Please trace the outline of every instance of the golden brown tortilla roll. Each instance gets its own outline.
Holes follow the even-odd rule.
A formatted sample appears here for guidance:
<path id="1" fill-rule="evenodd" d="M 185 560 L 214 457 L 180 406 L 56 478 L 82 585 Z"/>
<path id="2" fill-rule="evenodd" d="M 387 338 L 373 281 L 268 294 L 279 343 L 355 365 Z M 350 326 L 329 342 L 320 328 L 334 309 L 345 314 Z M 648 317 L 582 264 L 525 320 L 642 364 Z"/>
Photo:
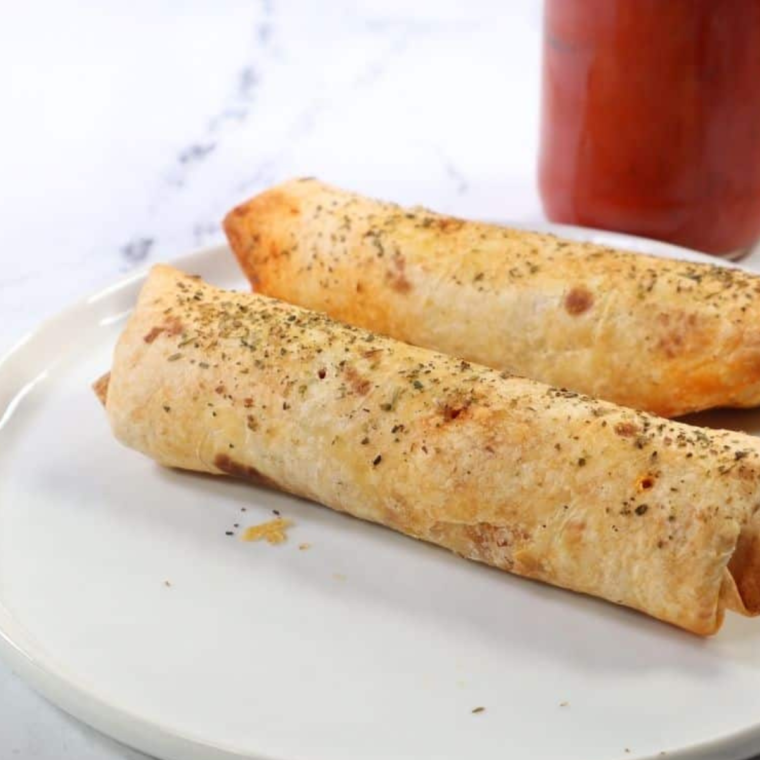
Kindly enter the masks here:
<path id="1" fill-rule="evenodd" d="M 420 208 L 408 209 L 345 192 L 313 180 L 296 180 L 264 192 L 230 212 L 224 222 L 229 242 L 248 278 L 260 292 L 414 344 L 661 415 L 672 416 L 716 406 L 748 407 L 760 404 L 760 278 L 742 271 L 628 253 L 596 245 L 566 241 L 552 236 L 447 217 Z"/>
<path id="2" fill-rule="evenodd" d="M 702 635 L 718 630 L 726 606 L 747 614 L 760 611 L 756 509 L 760 503 L 760 442 L 744 434 L 704 430 L 630 410 L 389 339 L 262 295 L 222 291 L 164 265 L 153 269 L 117 347 L 110 376 L 96 383 L 116 438 L 166 466 L 250 478 L 436 544 L 495 567 L 626 605 Z"/>

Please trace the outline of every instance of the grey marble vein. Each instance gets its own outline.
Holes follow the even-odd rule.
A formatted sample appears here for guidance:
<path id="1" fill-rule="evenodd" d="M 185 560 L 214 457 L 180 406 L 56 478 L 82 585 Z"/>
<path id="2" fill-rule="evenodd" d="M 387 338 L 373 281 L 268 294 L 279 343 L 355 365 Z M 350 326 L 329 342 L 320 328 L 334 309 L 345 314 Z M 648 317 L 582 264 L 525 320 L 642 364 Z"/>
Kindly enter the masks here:
<path id="1" fill-rule="evenodd" d="M 141 263 L 147 259 L 155 242 L 154 238 L 140 236 L 132 239 L 123 245 L 120 249 L 120 254 L 129 266 L 134 266 Z"/>

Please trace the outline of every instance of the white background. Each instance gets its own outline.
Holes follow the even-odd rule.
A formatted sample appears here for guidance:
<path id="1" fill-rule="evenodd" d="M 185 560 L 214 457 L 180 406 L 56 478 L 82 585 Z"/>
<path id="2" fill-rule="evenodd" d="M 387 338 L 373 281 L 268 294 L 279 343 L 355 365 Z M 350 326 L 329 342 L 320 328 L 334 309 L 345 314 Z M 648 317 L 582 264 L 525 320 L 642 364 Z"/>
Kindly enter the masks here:
<path id="1" fill-rule="evenodd" d="M 352 189 L 461 215 L 528 222 L 543 219 L 535 187 L 541 0 L 415 0 L 261 0 L 257 2 L 144 0 L 84 3 L 44 1 L 0 5 L 0 351 L 6 350 L 28 330 L 72 301 L 134 269 L 220 240 L 219 219 L 232 204 L 272 183 L 296 175 L 314 175 Z M 100 760 L 143 757 L 91 731 L 44 702 L 0 664 L 0 758 Z"/>

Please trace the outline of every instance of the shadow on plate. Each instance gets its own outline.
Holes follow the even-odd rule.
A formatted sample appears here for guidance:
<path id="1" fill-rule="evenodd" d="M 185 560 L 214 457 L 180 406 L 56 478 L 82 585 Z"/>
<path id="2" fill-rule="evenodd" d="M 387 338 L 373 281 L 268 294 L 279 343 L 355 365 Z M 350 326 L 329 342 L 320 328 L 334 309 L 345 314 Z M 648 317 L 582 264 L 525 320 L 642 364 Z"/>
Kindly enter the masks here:
<path id="1" fill-rule="evenodd" d="M 245 504 L 253 488 L 268 508 L 257 507 L 247 515 L 254 522 L 270 519 L 273 505 L 298 526 L 304 541 L 317 532 L 320 541 L 306 554 L 292 551 L 297 546 L 270 547 L 250 545 L 253 554 L 264 550 L 279 574 L 288 575 L 297 587 L 328 597 L 340 594 L 344 601 L 360 610 L 369 603 L 387 616 L 414 620 L 420 636 L 440 637 L 442 631 L 451 632 L 453 642 L 466 639 L 474 649 L 518 651 L 590 672 L 601 667 L 619 675 L 635 671 L 672 672 L 673 677 L 708 678 L 730 662 L 760 665 L 760 625 L 728 613 L 723 631 L 711 639 L 701 638 L 635 611 L 605 601 L 522 578 L 458 557 L 446 550 L 310 502 L 263 489 L 245 482 L 199 474 L 157 469 L 159 477 L 190 488 L 218 494 L 220 487 L 235 504 Z M 336 573 L 346 580 L 336 584 Z M 357 614 L 356 625 L 361 627 L 361 616 Z"/>

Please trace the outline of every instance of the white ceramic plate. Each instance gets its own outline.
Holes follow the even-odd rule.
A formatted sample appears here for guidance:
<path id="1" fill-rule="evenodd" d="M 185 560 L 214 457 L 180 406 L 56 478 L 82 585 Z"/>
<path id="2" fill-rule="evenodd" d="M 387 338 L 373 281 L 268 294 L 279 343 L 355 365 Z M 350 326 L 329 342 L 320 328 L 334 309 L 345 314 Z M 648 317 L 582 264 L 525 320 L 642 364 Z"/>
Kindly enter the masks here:
<path id="1" fill-rule="evenodd" d="M 664 750 L 672 757 L 739 759 L 760 749 L 760 622 L 729 615 L 719 636 L 706 641 L 613 605 L 509 576 L 315 505 L 233 481 L 167 471 L 115 443 L 89 384 L 108 368 L 112 349 L 144 277 L 139 275 L 97 294 L 44 325 L 0 362 L 0 648 L 13 667 L 59 706 L 122 741 L 163 758 L 182 760 L 242 757 L 275 760 L 492 760 L 510 758 L 581 760 L 657 757 Z M 176 264 L 224 287 L 246 287 L 227 249 L 218 247 L 179 259 Z M 245 544 L 225 531 L 269 519 L 274 508 L 296 521 L 287 544 Z M 604 233 L 563 229 L 563 233 L 694 260 L 706 258 L 670 246 Z M 758 414 L 733 412 L 719 421 L 752 431 L 760 430 Z"/>

